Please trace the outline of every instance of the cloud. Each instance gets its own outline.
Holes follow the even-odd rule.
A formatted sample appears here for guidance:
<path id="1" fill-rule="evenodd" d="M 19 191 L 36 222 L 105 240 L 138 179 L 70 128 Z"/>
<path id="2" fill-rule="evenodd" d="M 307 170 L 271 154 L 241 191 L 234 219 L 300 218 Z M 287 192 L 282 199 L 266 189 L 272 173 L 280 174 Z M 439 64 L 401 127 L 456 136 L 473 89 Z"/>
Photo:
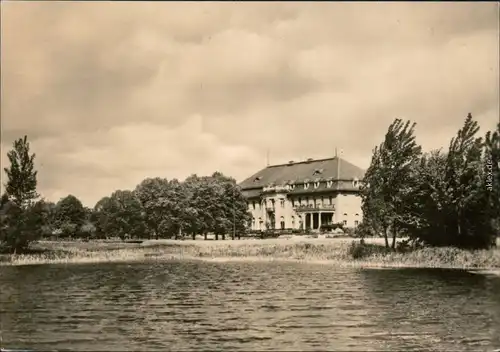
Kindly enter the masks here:
<path id="1" fill-rule="evenodd" d="M 368 167 L 371 149 L 381 141 L 388 125 L 396 116 L 417 121 L 417 139 L 427 149 L 445 147 L 460 126 L 468 112 L 472 112 L 484 131 L 493 128 L 499 117 L 499 4 L 491 3 L 134 3 L 9 2 L 2 5 L 2 77 L 2 157 L 15 138 L 28 134 L 38 158 L 40 192 L 53 201 L 71 192 L 90 205 L 119 188 L 132 188 L 145 177 L 182 178 L 192 173 L 207 174 L 220 170 L 241 180 L 265 165 L 266 150 L 270 150 L 271 163 L 332 155 L 336 147 L 344 149 L 346 158 L 362 167 Z"/>
<path id="2" fill-rule="evenodd" d="M 215 136 L 204 131 L 202 117 L 198 115 L 189 118 L 181 125 L 176 128 L 168 128 L 139 121 L 135 124 L 120 126 L 92 135 L 90 140 L 86 140 L 87 134 L 77 132 L 61 137 L 49 137 L 32 142 L 32 147 L 39 156 L 37 165 L 39 172 L 39 181 L 47 198 L 57 200 L 67 195 L 69 190 L 87 204 L 95 202 L 95 189 L 108 188 L 112 190 L 133 188 L 145 178 L 158 176 L 183 179 L 192 174 L 207 175 L 217 170 L 241 178 L 247 176 L 243 167 L 260 168 L 263 164 L 257 161 L 259 157 L 250 147 L 234 144 L 229 145 L 222 142 Z"/>

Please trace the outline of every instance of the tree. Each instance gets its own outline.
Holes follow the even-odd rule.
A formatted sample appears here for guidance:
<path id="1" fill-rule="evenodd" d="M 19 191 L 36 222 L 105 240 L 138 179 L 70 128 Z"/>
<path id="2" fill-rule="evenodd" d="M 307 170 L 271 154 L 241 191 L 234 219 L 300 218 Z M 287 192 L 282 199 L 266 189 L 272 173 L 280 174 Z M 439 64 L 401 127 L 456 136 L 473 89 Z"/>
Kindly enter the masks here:
<path id="1" fill-rule="evenodd" d="M 496 131 L 487 131 L 485 138 L 484 162 L 485 168 L 484 172 L 485 174 L 485 183 L 487 192 L 488 204 L 488 210 L 492 219 L 492 225 L 496 231 L 496 236 L 500 236 L 500 122 L 497 125 Z"/>
<path id="2" fill-rule="evenodd" d="M 53 231 L 55 230 L 54 223 L 55 207 L 56 205 L 52 202 L 48 201 L 44 199 L 40 199 L 35 205 L 39 209 L 37 210 L 41 217 L 43 225 L 41 227 L 41 236 L 43 237 L 52 235 Z"/>
<path id="3" fill-rule="evenodd" d="M 163 235 L 176 238 L 179 233 L 189 233 L 195 238 L 196 234 L 202 234 L 206 237 L 209 232 L 214 233 L 217 240 L 221 235 L 224 239 L 226 234 L 244 231 L 245 226 L 250 219 L 245 199 L 235 180 L 217 172 L 210 176 L 199 177 L 193 174 L 182 183 L 175 179 L 170 181 L 158 178 L 145 180 L 136 187 L 135 193 L 143 206 L 148 226 L 155 235 L 157 239 Z"/>
<path id="4" fill-rule="evenodd" d="M 62 230 L 62 234 L 65 236 L 70 236 L 72 237 L 80 235 L 80 230 L 82 226 L 85 222 L 87 218 L 87 213 L 84 207 L 79 199 L 72 195 L 68 195 L 60 200 L 56 205 L 55 210 L 55 226 Z"/>
<path id="5" fill-rule="evenodd" d="M 154 235 L 156 239 L 165 236 L 171 237 L 175 232 L 179 230 L 179 225 L 175 226 L 179 218 L 179 211 L 180 207 L 178 203 L 182 197 L 182 190 L 177 180 L 170 181 L 166 179 L 158 178 L 148 178 L 141 182 L 136 188 L 134 192 L 139 200 L 144 210 L 147 224 L 150 232 Z"/>
<path id="6" fill-rule="evenodd" d="M 219 172 L 215 172 L 211 177 L 214 197 L 209 208 L 213 219 L 212 230 L 218 240 L 218 235 L 222 235 L 225 240 L 225 234 L 231 233 L 233 240 L 236 233 L 240 234 L 244 232 L 249 221 L 251 221 L 251 215 L 248 211 L 247 203 L 235 179 L 226 176 Z"/>
<path id="7" fill-rule="evenodd" d="M 95 207 L 95 215 L 96 230 L 104 236 L 119 237 L 123 239 L 130 237 L 135 238 L 143 237 L 146 230 L 142 205 L 139 201 L 134 192 L 127 190 L 118 190 L 112 193 L 110 197 L 105 197 L 98 202 Z"/>
<path id="8" fill-rule="evenodd" d="M 210 191 L 210 177 L 199 177 L 195 174 L 188 177 L 184 182 L 185 193 L 188 198 L 188 208 L 185 215 L 185 231 L 191 234 L 193 241 L 196 237 L 196 234 L 203 234 L 206 239 L 206 235 L 209 231 L 213 220 L 210 213 L 205 210 L 209 207 Z"/>
<path id="9" fill-rule="evenodd" d="M 416 144 L 414 133 L 415 124 L 409 121 L 405 123 L 399 118 L 390 125 L 384 141 L 380 146 L 375 148 L 370 166 L 365 175 L 361 195 L 365 222 L 372 224 L 377 232 L 381 230 L 384 235 L 386 247 L 389 247 L 388 230 L 392 230 L 392 248 L 395 248 L 397 234 L 404 222 L 404 206 L 411 193 L 411 187 L 415 179 L 414 166 L 419 160 L 421 153 L 421 147 Z"/>
<path id="10" fill-rule="evenodd" d="M 0 214 L 0 244 L 3 250 L 11 252 L 18 252 L 26 250 L 31 242 L 37 240 L 41 234 L 41 230 L 43 218 L 40 205 L 34 202 L 39 197 L 36 190 L 37 184 L 37 172 L 34 166 L 35 154 L 30 154 L 30 145 L 26 136 L 13 142 L 13 149 L 6 153 L 10 163 L 10 167 L 3 168 L 7 176 L 7 181 L 5 185 L 5 194 L 2 196 Z"/>
<path id="11" fill-rule="evenodd" d="M 486 168 L 481 166 L 487 164 L 484 159 L 488 154 L 483 152 L 485 144 L 482 139 L 474 137 L 480 128 L 469 113 L 465 121 L 464 125 L 450 142 L 448 153 L 437 151 L 423 157 L 415 171 L 418 181 L 406 203 L 404 209 L 406 213 L 406 228 L 411 238 L 428 245 L 437 246 L 453 246 L 465 248 L 486 248 L 491 245 L 494 234 L 493 224 L 499 213 L 488 189 Z M 492 138 L 490 133 L 487 137 Z"/>
<path id="12" fill-rule="evenodd" d="M 91 215 L 91 221 L 95 227 L 95 233 L 98 238 L 104 239 L 108 236 L 113 236 L 112 225 L 109 224 L 111 215 L 108 209 L 112 206 L 109 203 L 111 202 L 110 197 L 107 196 L 100 199 L 96 204 Z"/>
<path id="13" fill-rule="evenodd" d="M 375 147 L 373 151 L 372 161 L 364 176 L 364 180 L 361 186 L 361 192 L 364 232 L 369 233 L 378 234 L 382 233 L 384 237 L 386 247 L 389 247 L 388 232 L 389 224 L 389 220 L 386 214 L 388 211 L 382 197 L 382 193 L 384 190 L 383 180 L 380 176 L 382 169 L 379 148 Z"/>
<path id="14" fill-rule="evenodd" d="M 30 154 L 30 145 L 27 140 L 27 136 L 14 141 L 12 150 L 6 153 L 10 163 L 10 167 L 3 169 L 7 175 L 7 182 L 5 185 L 5 190 L 8 197 L 10 199 L 23 208 L 25 208 L 39 196 L 36 191 L 37 183 L 37 172 L 34 167 L 35 153 Z"/>
<path id="15" fill-rule="evenodd" d="M 176 178 L 167 183 L 169 184 L 163 189 L 163 192 L 157 201 L 158 206 L 161 210 L 163 216 L 163 224 L 164 230 L 168 235 L 169 237 L 173 237 L 177 239 L 178 234 L 182 232 L 182 230 L 190 228 L 193 221 L 192 216 L 193 210 L 190 206 L 190 193 L 183 183 L 179 182 Z"/>
<path id="16" fill-rule="evenodd" d="M 414 188 L 404 209 L 406 213 L 404 228 L 412 241 L 437 246 L 435 245 L 445 244 L 446 222 L 446 216 L 449 212 L 448 208 L 451 195 L 448 193 L 446 175 L 446 163 L 447 155 L 442 153 L 440 150 L 436 150 L 422 156 L 418 165 L 415 165 L 415 171 L 418 181 Z"/>

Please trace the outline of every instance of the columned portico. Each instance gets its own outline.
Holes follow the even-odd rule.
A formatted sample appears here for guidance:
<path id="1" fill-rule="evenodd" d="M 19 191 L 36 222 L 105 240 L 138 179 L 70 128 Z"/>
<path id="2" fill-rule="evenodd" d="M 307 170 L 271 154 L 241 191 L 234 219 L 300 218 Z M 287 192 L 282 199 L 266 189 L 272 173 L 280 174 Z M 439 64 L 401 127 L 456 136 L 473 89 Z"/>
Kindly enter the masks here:
<path id="1" fill-rule="evenodd" d="M 304 213 L 305 219 L 305 228 L 308 228 L 312 230 L 319 230 L 322 225 L 330 224 L 333 222 L 333 218 L 334 212 L 332 211 L 313 211 Z"/>

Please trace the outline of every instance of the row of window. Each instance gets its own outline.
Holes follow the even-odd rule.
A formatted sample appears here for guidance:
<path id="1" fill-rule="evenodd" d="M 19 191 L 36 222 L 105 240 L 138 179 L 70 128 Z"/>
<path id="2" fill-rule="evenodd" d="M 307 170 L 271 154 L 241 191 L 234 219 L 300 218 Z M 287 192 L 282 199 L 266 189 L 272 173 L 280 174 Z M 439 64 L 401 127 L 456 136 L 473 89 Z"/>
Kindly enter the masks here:
<path id="1" fill-rule="evenodd" d="M 333 182 L 335 182 L 331 180 L 326 182 L 327 186 L 327 188 L 332 188 L 333 186 Z M 315 189 L 319 188 L 320 184 L 319 180 L 313 183 L 314 190 Z M 359 181 L 357 180 L 353 180 L 352 184 L 354 188 L 358 187 L 359 183 Z M 304 182 L 303 187 L 306 190 L 310 188 L 310 183 L 308 182 Z M 295 185 L 294 184 L 290 184 L 285 187 L 288 189 L 293 190 L 295 189 Z"/>
<path id="2" fill-rule="evenodd" d="M 314 198 L 310 199 L 309 197 L 304 197 L 305 205 L 311 205 L 315 207 L 325 205 L 333 205 L 333 198 L 334 197 L 330 196 L 326 199 L 323 195 L 319 198 Z M 297 199 L 293 198 L 291 199 L 292 207 L 302 205 L 303 201 L 302 203 L 303 198 L 299 197 Z"/>
<path id="3" fill-rule="evenodd" d="M 300 197 L 291 199 L 292 207 L 298 206 L 303 204 L 303 200 L 305 201 L 305 205 L 311 205 L 315 207 L 323 205 L 333 205 L 333 197 L 329 196 L 328 198 L 321 196 L 320 198 Z M 267 208 L 268 206 L 268 201 L 264 200 L 263 199 L 262 204 L 258 202 L 254 201 L 251 202 L 252 209 L 255 210 L 256 208 L 261 209 L 261 205 Z M 270 198 L 269 203 L 270 201 L 269 207 L 274 208 L 275 206 L 275 200 Z M 283 208 L 285 207 L 285 199 L 280 199 L 280 207 Z M 251 204 L 247 204 L 248 206 Z"/>
<path id="4" fill-rule="evenodd" d="M 284 186 L 286 189 L 293 190 L 295 189 L 295 184 L 288 184 Z M 333 180 L 329 180 L 325 183 L 327 184 L 327 188 L 332 188 L 333 186 L 334 181 Z M 303 188 L 307 190 L 310 186 L 310 182 L 306 180 L 303 184 Z M 353 187 L 357 188 L 359 184 L 359 180 L 355 179 L 352 182 Z M 320 181 L 316 181 L 312 183 L 315 189 L 319 188 L 320 184 Z M 257 177 L 254 181 L 258 181 L 262 178 L 261 177 Z"/>

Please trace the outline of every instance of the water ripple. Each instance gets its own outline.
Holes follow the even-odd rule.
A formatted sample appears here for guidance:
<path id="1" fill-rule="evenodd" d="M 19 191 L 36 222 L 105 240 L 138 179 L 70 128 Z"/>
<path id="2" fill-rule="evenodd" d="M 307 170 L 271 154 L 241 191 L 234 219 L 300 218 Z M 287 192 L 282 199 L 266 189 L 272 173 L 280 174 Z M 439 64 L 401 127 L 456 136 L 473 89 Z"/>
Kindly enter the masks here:
<path id="1" fill-rule="evenodd" d="M 323 350 L 382 351 L 392 350 L 427 351 L 451 350 L 458 351 L 491 350 L 500 347 L 500 277 L 471 275 L 457 271 L 340 269 L 329 266 L 291 263 L 242 263 L 174 261 L 144 264 L 54 265 L 17 267 L 4 267 L 0 273 L 0 320 L 4 347 L 36 350 L 109 351 L 219 350 L 224 351 L 314 351 Z"/>

